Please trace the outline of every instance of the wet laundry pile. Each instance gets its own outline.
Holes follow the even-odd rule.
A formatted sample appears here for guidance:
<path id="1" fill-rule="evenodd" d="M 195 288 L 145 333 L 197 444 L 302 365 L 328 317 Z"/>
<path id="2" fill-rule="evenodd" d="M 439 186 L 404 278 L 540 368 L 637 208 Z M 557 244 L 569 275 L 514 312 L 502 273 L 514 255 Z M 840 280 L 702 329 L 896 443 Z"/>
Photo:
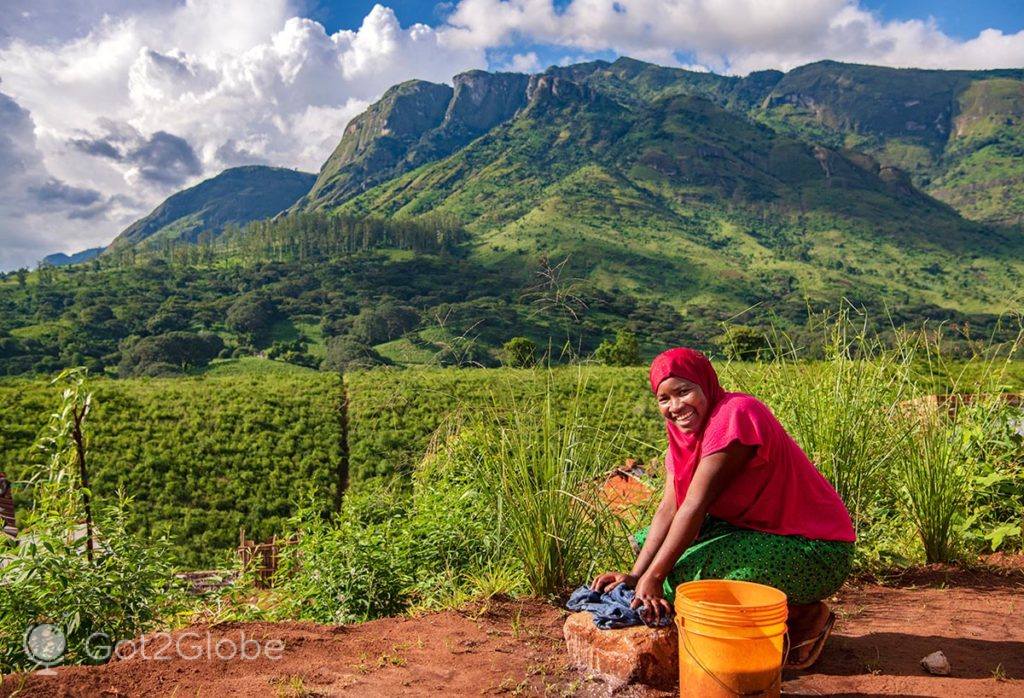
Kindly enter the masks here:
<path id="1" fill-rule="evenodd" d="M 608 593 L 593 590 L 586 586 L 581 586 L 573 592 L 567 602 L 566 607 L 572 611 L 588 611 L 593 615 L 595 625 L 601 629 L 612 629 L 643 625 L 658 627 L 666 626 L 672 622 L 671 617 L 664 617 L 652 623 L 647 623 L 641 615 L 642 607 L 635 609 L 631 608 L 635 592 L 621 584 Z"/>

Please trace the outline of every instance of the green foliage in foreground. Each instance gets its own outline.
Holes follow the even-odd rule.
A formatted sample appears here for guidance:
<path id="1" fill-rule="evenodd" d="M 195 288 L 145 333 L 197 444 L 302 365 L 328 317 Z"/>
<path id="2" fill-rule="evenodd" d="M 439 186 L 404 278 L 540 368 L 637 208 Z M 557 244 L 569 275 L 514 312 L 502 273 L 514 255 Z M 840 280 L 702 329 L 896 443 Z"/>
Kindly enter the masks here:
<path id="1" fill-rule="evenodd" d="M 36 668 L 22 649 L 26 631 L 38 622 L 56 624 L 63 630 L 67 644 L 63 663 L 89 663 L 106 661 L 115 642 L 128 640 L 164 622 L 184 605 L 184 597 L 173 576 L 165 539 L 153 540 L 128 531 L 125 513 L 128 503 L 122 499 L 99 509 L 96 519 L 92 521 L 89 504 L 90 492 L 82 480 L 82 460 L 89 451 L 79 451 L 72 434 L 79 428 L 89 434 L 91 397 L 85 393 L 82 374 L 65 372 L 58 380 L 65 389 L 37 444 L 46 456 L 30 479 L 33 506 L 21 520 L 22 529 L 16 543 L 0 542 L 0 589 L 0 672 Z M 91 521 L 88 529 L 79 524 L 83 519 Z M 86 542 L 90 533 L 95 546 Z"/>
<path id="2" fill-rule="evenodd" d="M 412 493 L 373 480 L 348 496 L 342 514 L 330 523 L 309 515 L 295 519 L 299 540 L 278 577 L 276 614 L 328 622 L 364 620 L 415 606 L 426 607 L 451 604 L 475 594 L 526 592 L 547 597 L 594 575 L 598 567 L 623 563 L 628 551 L 624 527 L 607 509 L 596 492 L 609 463 L 619 462 L 628 451 L 627 436 L 602 428 L 604 414 L 613 408 L 611 401 L 597 402 L 586 371 L 576 369 L 572 378 L 548 373 L 536 400 L 495 391 L 480 409 L 448 424 L 428 456 L 416 468 Z"/>
<path id="3" fill-rule="evenodd" d="M 260 477 L 272 467 L 294 475 L 282 453 L 306 453 L 291 430 L 310 403 L 326 406 L 341 384 L 325 385 L 317 373 L 245 375 L 232 362 L 221 376 L 175 381 L 118 381 L 117 390 L 158 397 L 188 414 L 182 390 L 204 405 L 205 428 L 224 439 L 205 448 L 245 442 L 246 430 L 226 431 L 246 413 L 267 417 L 266 404 L 277 406 L 276 420 L 247 433 L 273 439 L 268 468 L 230 470 L 224 459 L 220 471 L 193 470 L 204 494 L 250 476 L 256 484 L 195 528 L 192 537 L 231 546 L 238 516 L 277 502 L 288 515 L 302 499 L 309 503 L 277 528 L 298 541 L 287 553 L 279 584 L 259 616 L 349 623 L 416 607 L 438 607 L 497 592 L 549 595 L 590 577 L 597 569 L 627 564 L 626 525 L 612 519 L 594 492 L 602 472 L 630 455 L 646 458 L 663 450 L 662 427 L 641 370 L 583 366 L 548 369 L 373 371 L 348 375 L 350 436 L 354 482 L 338 515 L 323 517 L 332 493 L 321 489 L 303 497 L 263 492 Z M 967 558 L 985 551 L 1021 549 L 1020 511 L 1024 508 L 1024 458 L 1019 409 L 998 397 L 1009 379 L 1005 359 L 1015 347 L 989 347 L 968 364 L 947 362 L 938 346 L 924 337 L 904 337 L 894 350 L 842 323 L 829 334 L 824 362 L 793 363 L 782 353 L 760 363 L 724 363 L 719 366 L 726 389 L 748 391 L 767 403 L 846 500 L 858 531 L 858 566 L 878 570 L 917 562 Z M 119 603 L 135 609 L 138 589 L 152 589 L 156 599 L 170 568 L 161 542 L 141 547 L 133 542 L 107 568 L 85 569 L 82 560 L 59 564 L 72 550 L 48 549 L 36 563 L 26 548 L 18 557 L 54 575 L 48 589 L 82 590 L 83 579 L 99 588 L 128 581 Z M 173 501 L 150 497 L 130 515 L 153 523 L 175 511 Z M 90 461 L 103 473 L 102 442 L 117 437 L 96 410 Z M 47 591 L 32 614 L 50 617 L 74 608 Z M 920 397 L 945 384 L 944 392 L 985 396 L 944 403 Z M 99 528 L 138 541 L 114 513 L 98 521 Z M 97 381 L 97 406 L 112 403 L 111 382 Z M 142 420 L 131 425 L 137 432 L 162 413 L 146 402 Z M 218 609 L 218 617 L 252 617 L 252 607 Z M 15 625 L 24 621 L 15 607 L 1 604 Z M 168 485 L 153 468 L 136 474 Z M 222 402 L 234 396 L 245 410 L 227 409 Z M 177 472 L 182 463 L 167 459 L 168 473 Z M 195 442 L 203 432 L 197 429 L 181 435 Z M 56 400 L 51 392 L 40 408 L 45 412 Z M 137 622 L 158 622 L 156 610 Z"/>
<path id="4" fill-rule="evenodd" d="M 242 527 L 256 540 L 283 533 L 305 492 L 313 492 L 318 513 L 332 508 L 342 461 L 340 411 L 343 384 L 337 375 L 313 372 L 275 361 L 248 359 L 214 363 L 204 376 L 172 379 L 94 380 L 96 404 L 93 431 L 94 490 L 101 503 L 112 503 L 120 486 L 136 500 L 128 512 L 128 529 L 146 535 L 167 532 L 182 566 L 207 566 L 229 554 Z M 889 361 L 837 362 L 719 363 L 725 387 L 753 393 L 769 404 L 846 497 L 852 509 L 870 514 L 878 500 L 879 475 L 904 462 L 895 447 L 903 436 L 888 431 L 903 399 L 954 390 L 975 391 L 987 371 L 977 363 L 913 367 L 912 377 Z M 572 402 L 579 367 L 550 369 L 380 369 L 347 373 L 349 466 L 352 486 L 358 490 L 375 477 L 397 478 L 395 486 L 407 495 L 414 471 L 440 427 L 480 411 L 498 396 L 528 405 L 550 399 L 559 411 Z M 646 369 L 587 366 L 582 399 L 594 406 L 593 428 L 626 435 L 625 454 L 607 455 L 608 468 L 630 455 L 647 463 L 664 449 L 663 427 L 646 384 Z M 9 475 L 20 481 L 38 458 L 30 447 L 58 395 L 42 381 L 10 379 L 0 384 L 0 456 Z M 1005 546 L 1019 544 L 1010 511 L 1020 485 L 1016 472 L 1001 466 L 978 473 L 985 485 L 973 488 L 979 524 L 968 526 L 975 547 L 991 545 L 997 538 L 984 539 L 1004 525 Z M 1024 364 L 1014 363 L 1002 374 L 1003 389 L 1020 390 L 1024 383 Z M 28 503 L 23 488 L 15 486 L 20 510 Z M 871 527 L 893 519 L 870 518 Z M 864 463 L 866 474 L 846 466 Z"/>
<path id="5" fill-rule="evenodd" d="M 305 491 L 313 494 L 326 509 L 334 499 L 342 442 L 339 410 L 343 393 L 338 375 L 296 370 L 255 374 L 251 370 L 233 375 L 227 366 L 224 374 L 168 379 L 94 380 L 91 440 L 92 487 L 101 504 L 113 504 L 119 487 L 134 498 L 125 522 L 129 530 L 154 538 L 164 532 L 172 542 L 177 563 L 193 567 L 208 565 L 228 554 L 237 542 L 240 527 L 254 540 L 280 532 Z M 0 383 L 0 460 L 13 481 L 20 511 L 28 505 L 28 494 L 23 485 L 42 455 L 31 447 L 60 393 L 44 382 L 14 379 Z M 251 360 L 254 365 L 274 367 L 276 362 Z"/>

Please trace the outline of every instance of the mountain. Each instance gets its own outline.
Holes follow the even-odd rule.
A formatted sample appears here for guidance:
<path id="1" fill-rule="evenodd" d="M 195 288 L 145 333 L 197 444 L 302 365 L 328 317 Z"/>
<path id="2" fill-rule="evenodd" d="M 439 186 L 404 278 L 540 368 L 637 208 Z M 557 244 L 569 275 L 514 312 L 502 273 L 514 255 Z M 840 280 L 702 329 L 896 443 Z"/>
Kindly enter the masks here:
<path id="1" fill-rule="evenodd" d="M 526 104 L 511 118 L 450 155 L 388 180 L 331 208 L 345 215 L 408 218 L 437 213 L 460 222 L 475 236 L 474 258 L 531 274 L 530 257 L 568 258 L 574 274 L 604 288 L 654 298 L 695 313 L 743 309 L 758 303 L 798 305 L 847 297 L 881 308 L 887 303 L 924 303 L 974 312 L 997 310 L 1014 297 L 1022 266 L 1020 238 L 965 220 L 953 209 L 916 188 L 907 174 L 857 151 L 806 142 L 754 120 L 726 105 L 759 100 L 756 91 L 775 89 L 777 76 L 756 76 L 757 90 L 745 79 L 700 78 L 697 90 L 688 78 L 672 83 L 670 69 L 616 63 L 553 70 L 531 78 L 525 92 Z"/>
<path id="2" fill-rule="evenodd" d="M 314 175 L 289 169 L 260 166 L 243 166 L 225 170 L 216 176 L 171 196 L 145 217 L 135 222 L 119 234 L 107 249 L 113 251 L 132 245 L 148 246 L 164 242 L 196 242 L 204 231 L 215 237 L 231 224 L 242 225 L 251 221 L 271 217 L 288 208 L 309 191 L 315 179 Z"/>
<path id="3" fill-rule="evenodd" d="M 47 255 L 41 260 L 43 264 L 54 266 L 64 266 L 72 264 L 76 264 L 91 260 L 100 254 L 106 248 L 102 247 L 96 247 L 80 251 L 71 255 L 63 253 L 58 253 Z"/>
<path id="4" fill-rule="evenodd" d="M 380 100 L 350 122 L 335 150 L 323 166 L 309 194 L 295 208 L 317 209 L 332 206 L 379 183 L 426 163 L 446 156 L 514 115 L 525 103 L 525 89 L 529 79 L 527 75 L 512 73 L 491 73 L 475 70 L 455 76 L 452 88 L 415 79 L 390 88 Z"/>
<path id="5" fill-rule="evenodd" d="M 105 255 L 100 266 L 155 280 L 143 302 L 122 280 L 124 299 L 110 298 L 126 336 L 153 334 L 171 327 L 221 331 L 244 352 L 274 338 L 310 338 L 323 353 L 329 337 L 342 360 L 412 362 L 447 360 L 493 362 L 502 343 L 517 334 L 590 352 L 614 327 L 629 327 L 647 350 L 686 340 L 707 347 L 726 323 L 771 324 L 799 338 L 811 310 L 834 308 L 842 299 L 866 308 L 876 324 L 933 321 L 996 333 L 1000 314 L 1018 310 L 1024 278 L 1024 237 L 1014 220 L 1024 166 L 1014 154 L 1021 132 L 1020 71 L 909 71 L 821 62 L 787 72 L 762 71 L 739 77 L 692 72 L 621 59 L 555 67 L 534 75 L 472 71 L 455 77 L 451 86 L 413 80 L 395 86 L 348 125 L 317 176 L 265 168 L 238 168 L 180 193 L 123 233 L 112 248 L 140 245 L 145 255 Z M 68 302 L 41 308 L 16 300 L 25 317 L 8 323 L 12 332 L 35 322 L 11 367 L 48 366 L 55 356 L 91 351 L 105 365 L 116 358 L 114 339 L 68 344 L 66 324 L 94 316 L 89 308 L 75 315 Z M 241 335 L 218 319 L 242 290 L 274 327 Z M 258 221 L 219 239 L 201 255 L 181 254 L 158 240 L 185 244 L 245 221 Z M 164 299 L 172 277 L 189 286 L 179 297 Z M 220 254 L 239 262 L 229 271 L 214 263 Z M 203 300 L 188 312 L 179 307 L 189 295 Z M 286 197 L 281 177 L 298 180 Z M 236 281 L 244 266 L 251 282 Z"/>
<path id="6" fill-rule="evenodd" d="M 810 139 L 839 144 L 873 155 L 882 163 L 906 169 L 919 187 L 952 205 L 968 218 L 1004 223 L 1020 223 L 1024 218 L 1024 173 L 1020 159 L 1024 142 L 1024 70 L 953 71 L 886 68 L 824 61 L 794 69 L 781 78 L 761 104 L 757 116 L 777 128 Z"/>
<path id="7" fill-rule="evenodd" d="M 727 109 L 795 137 L 835 148 L 849 148 L 874 157 L 884 166 L 897 167 L 908 172 L 914 185 L 950 204 L 967 218 L 1004 224 L 1020 224 L 1024 219 L 1024 176 L 1021 165 L 1024 101 L 1024 69 L 954 71 L 892 68 L 821 61 L 788 71 L 759 71 L 740 78 L 661 67 L 622 57 L 613 63 L 597 62 L 548 70 L 606 92 L 622 102 L 641 102 L 673 94 L 700 95 Z"/>
<path id="8" fill-rule="evenodd" d="M 1024 70 L 952 71 L 889 68 L 822 61 L 784 72 L 758 71 L 741 78 L 664 67 L 624 57 L 612 62 L 598 61 L 548 69 L 544 74 L 589 88 L 628 108 L 637 108 L 673 94 L 702 97 L 743 118 L 764 124 L 779 133 L 836 150 L 850 150 L 873 157 L 882 167 L 904 170 L 916 187 L 949 204 L 967 218 L 1002 224 L 1017 224 L 1024 220 L 1024 139 L 1021 121 L 1024 110 Z M 528 77 L 472 71 L 454 78 L 454 88 L 420 81 L 399 84 L 349 126 L 310 194 L 296 208 L 329 209 L 384 181 L 451 154 L 524 108 L 528 100 Z M 467 123 L 465 114 L 483 117 Z M 462 103 L 474 105 L 472 109 L 459 109 Z"/>

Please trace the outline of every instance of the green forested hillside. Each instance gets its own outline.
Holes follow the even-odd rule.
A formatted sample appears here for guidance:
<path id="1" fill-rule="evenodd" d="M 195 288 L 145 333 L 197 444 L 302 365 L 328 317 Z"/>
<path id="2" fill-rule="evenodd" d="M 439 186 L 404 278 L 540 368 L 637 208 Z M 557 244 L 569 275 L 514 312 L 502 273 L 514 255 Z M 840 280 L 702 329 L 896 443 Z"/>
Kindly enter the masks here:
<path id="1" fill-rule="evenodd" d="M 529 105 L 513 119 L 448 158 L 418 169 L 351 199 L 338 210 L 350 215 L 408 217 L 441 212 L 462 222 L 478 238 L 474 254 L 484 260 L 526 259 L 538 253 L 569 259 L 574 272 L 596 283 L 652 297 L 698 315 L 724 309 L 739 312 L 759 302 L 775 304 L 776 313 L 788 313 L 786 306 L 848 298 L 873 307 L 926 303 L 967 312 L 998 312 L 1013 309 L 1022 269 L 1021 238 L 965 221 L 949 208 L 916 190 L 906 179 L 864 157 L 805 144 L 734 115 L 699 97 L 663 97 L 644 107 L 629 108 L 592 89 L 552 76 L 537 81 Z"/>
<path id="2" fill-rule="evenodd" d="M 780 329 L 795 336 L 802 352 L 815 353 L 801 334 L 810 314 L 846 301 L 866 309 L 877 326 L 946 322 L 960 338 L 992 333 L 1000 317 L 1020 310 L 1024 252 L 1024 233 L 1013 222 L 1020 204 L 1021 71 L 920 71 L 820 62 L 787 72 L 763 71 L 741 78 L 691 72 L 625 59 L 556 67 L 534 76 L 474 71 L 455 77 L 453 87 L 413 81 L 396 86 L 349 125 L 306 197 L 310 175 L 268 168 L 237 168 L 177 195 L 127 231 L 99 259 L 61 269 L 22 270 L 0 277 L 0 373 L 51 371 L 74 362 L 123 376 L 165 373 L 203 365 L 213 357 L 259 354 L 324 368 L 374 364 L 495 365 L 506 341 L 524 336 L 555 358 L 588 354 L 622 328 L 636 334 L 643 357 L 670 343 L 716 348 L 729 324 L 751 325 L 755 335 Z"/>
<path id="3" fill-rule="evenodd" d="M 721 329 L 716 318 L 686 324 L 670 306 L 574 282 L 537 284 L 536 269 L 486 265 L 467 256 L 461 230 L 434 216 L 412 221 L 390 221 L 299 213 L 272 223 L 256 223 L 209 244 L 180 246 L 141 255 L 114 253 L 92 263 L 13 274 L 0 281 L 0 374 L 49 373 L 72 364 L 123 377 L 170 374 L 201 367 L 214 358 L 260 355 L 329 370 L 369 364 L 497 365 L 502 343 L 524 334 L 557 360 L 592 352 L 598 343 L 626 325 L 641 337 L 647 352 L 674 341 L 708 346 Z M 565 284 L 572 285 L 573 317 L 563 317 Z"/>

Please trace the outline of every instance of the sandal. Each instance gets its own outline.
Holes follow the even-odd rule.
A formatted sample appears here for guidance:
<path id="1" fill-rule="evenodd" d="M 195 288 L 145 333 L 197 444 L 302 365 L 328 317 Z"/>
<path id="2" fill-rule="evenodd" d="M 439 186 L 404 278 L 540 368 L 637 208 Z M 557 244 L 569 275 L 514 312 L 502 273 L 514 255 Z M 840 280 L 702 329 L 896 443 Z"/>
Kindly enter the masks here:
<path id="1" fill-rule="evenodd" d="M 788 662 L 782 667 L 786 670 L 804 670 L 809 668 L 818 660 L 835 623 L 836 619 L 835 613 L 830 611 L 829 616 L 821 632 L 816 636 L 790 647 L 787 656 L 795 650 L 812 644 L 812 650 L 805 660 L 799 663 Z"/>

